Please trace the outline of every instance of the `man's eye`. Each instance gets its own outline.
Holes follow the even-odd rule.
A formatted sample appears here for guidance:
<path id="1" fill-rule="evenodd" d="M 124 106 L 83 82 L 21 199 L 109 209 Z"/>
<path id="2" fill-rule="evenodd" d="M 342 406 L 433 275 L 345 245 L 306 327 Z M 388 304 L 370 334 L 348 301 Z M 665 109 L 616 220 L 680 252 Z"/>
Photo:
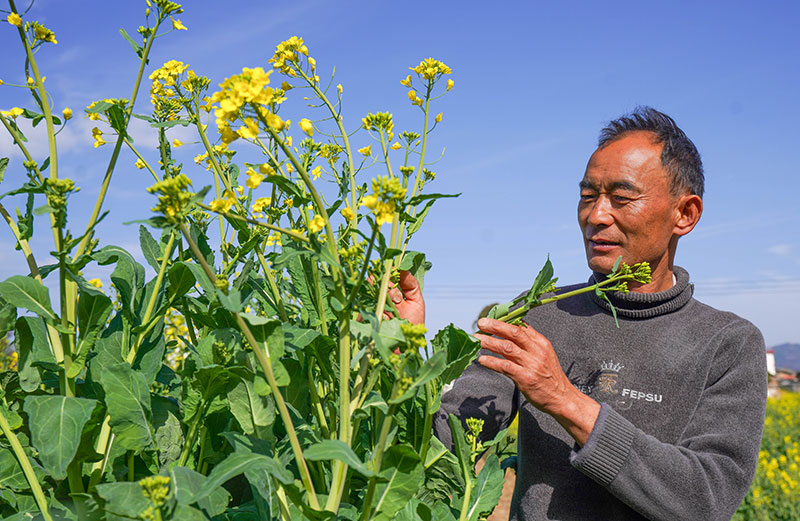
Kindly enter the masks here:
<path id="1" fill-rule="evenodd" d="M 595 194 L 587 193 L 584 193 L 580 194 L 580 200 L 584 202 L 593 200 L 596 197 Z"/>
<path id="2" fill-rule="evenodd" d="M 630 199 L 632 198 L 624 196 L 620 195 L 613 195 L 613 200 L 618 203 L 626 203 L 632 200 Z"/>

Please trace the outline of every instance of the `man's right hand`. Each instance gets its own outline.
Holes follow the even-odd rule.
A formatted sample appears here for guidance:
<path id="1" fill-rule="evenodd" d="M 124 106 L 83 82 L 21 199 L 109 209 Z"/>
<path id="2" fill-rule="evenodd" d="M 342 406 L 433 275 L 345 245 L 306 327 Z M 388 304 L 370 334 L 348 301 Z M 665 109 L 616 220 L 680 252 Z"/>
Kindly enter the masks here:
<path id="1" fill-rule="evenodd" d="M 425 304 L 421 289 L 417 280 L 409 271 L 401 271 L 398 285 L 389 290 L 388 295 L 397 309 L 399 318 L 405 319 L 414 324 L 425 324 Z"/>

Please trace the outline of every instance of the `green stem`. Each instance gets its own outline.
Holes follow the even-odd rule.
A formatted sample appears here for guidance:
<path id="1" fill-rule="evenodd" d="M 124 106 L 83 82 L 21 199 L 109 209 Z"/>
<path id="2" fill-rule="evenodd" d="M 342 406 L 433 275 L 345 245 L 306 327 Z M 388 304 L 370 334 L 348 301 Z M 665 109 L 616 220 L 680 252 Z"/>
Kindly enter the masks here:
<path id="1" fill-rule="evenodd" d="M 170 258 L 177 234 L 173 231 L 170 235 L 163 256 L 158 275 L 142 319 L 140 324 L 147 324 L 150 320 L 156 304 Z M 152 325 L 139 333 L 127 357 L 128 364 L 132 364 L 144 338 L 152 326 Z"/>
<path id="2" fill-rule="evenodd" d="M 307 366 L 308 378 L 308 383 L 313 410 L 320 426 L 320 431 L 323 437 L 327 439 L 330 438 L 330 433 L 324 410 L 317 389 L 317 384 L 314 378 L 312 365 L 308 362 Z"/>
<path id="3" fill-rule="evenodd" d="M 625 280 L 633 280 L 633 276 L 626 275 L 618 277 L 611 277 L 599 283 L 544 299 L 540 301 L 534 306 L 522 306 L 497 319 L 503 322 L 508 322 L 525 315 L 531 308 L 550 303 L 581 294 L 593 291 L 597 289 L 608 285 L 614 282 L 619 282 Z"/>
<path id="4" fill-rule="evenodd" d="M 378 475 L 382 462 L 382 458 L 385 451 L 385 447 L 392 424 L 393 417 L 396 405 L 392 404 L 389 408 L 388 412 L 383 421 L 379 439 L 374 454 L 372 464 L 372 470 Z M 361 521 L 366 521 L 369 517 L 377 481 L 377 476 L 370 478 L 368 488 L 362 507 L 362 514 Z M 392 394 L 394 394 L 397 386 L 393 386 Z"/>
<path id="5" fill-rule="evenodd" d="M 422 445 L 420 452 L 421 461 L 425 463 L 432 433 L 432 420 L 434 412 L 430 410 L 433 400 L 432 392 L 431 388 L 432 384 L 430 382 L 425 384 L 424 388 L 425 394 L 425 418 L 422 433 L 423 438 Z"/>
<path id="6" fill-rule="evenodd" d="M 348 136 L 344 128 L 342 118 L 339 112 L 336 111 L 325 95 L 318 87 L 305 73 L 300 67 L 295 68 L 311 87 L 327 107 L 336 122 L 345 145 L 345 149 L 348 161 L 348 165 L 350 177 L 351 201 L 351 207 L 355 213 L 357 201 L 356 201 L 355 178 L 355 172 L 352 151 L 349 142 Z M 358 218 L 354 216 L 354 219 Z"/>
<path id="7" fill-rule="evenodd" d="M 276 302 L 280 316 L 283 322 L 288 322 L 288 318 L 281 295 L 276 283 L 272 269 L 269 266 L 260 248 L 256 248 L 256 253 L 267 280 Z"/>
<path id="8" fill-rule="evenodd" d="M 294 453 L 295 459 L 301 474 L 301 478 L 308 495 L 308 500 L 313 509 L 319 510 L 320 506 L 312 483 L 307 463 L 305 459 L 289 412 L 274 376 L 268 348 L 262 349 L 244 320 L 239 313 L 234 313 L 237 323 L 253 351 L 264 372 L 283 421 Z M 211 280 L 215 280 L 215 274 L 205 260 L 196 244 L 191 237 L 184 223 L 180 223 L 181 230 L 190 247 L 195 254 L 206 274 Z"/>
<path id="9" fill-rule="evenodd" d="M 197 203 L 200 207 L 204 209 L 232 219 L 242 221 L 276 231 L 289 236 L 293 239 L 308 243 L 310 239 L 300 233 L 270 224 L 261 222 L 253 219 L 229 212 L 222 212 L 214 210 L 209 206 L 202 203 Z"/>
<path id="10" fill-rule="evenodd" d="M 42 514 L 43 518 L 47 521 L 54 521 L 49 511 L 48 504 L 42 489 L 36 476 L 30 461 L 25 453 L 23 448 L 15 434 L 8 423 L 1 409 L 0 412 L 0 429 L 7 438 L 16 457 L 30 486 L 37 504 Z"/>

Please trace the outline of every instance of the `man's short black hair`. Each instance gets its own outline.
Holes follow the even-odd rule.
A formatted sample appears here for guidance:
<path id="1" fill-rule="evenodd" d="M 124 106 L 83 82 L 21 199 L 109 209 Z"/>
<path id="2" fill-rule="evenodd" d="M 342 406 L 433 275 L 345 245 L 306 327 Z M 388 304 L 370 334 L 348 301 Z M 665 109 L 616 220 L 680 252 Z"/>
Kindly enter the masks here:
<path id="1" fill-rule="evenodd" d="M 638 106 L 633 111 L 614 120 L 601 130 L 598 142 L 598 149 L 620 138 L 627 133 L 637 131 L 644 131 L 651 132 L 655 138 L 655 142 L 663 145 L 661 157 L 662 166 L 672 175 L 672 192 L 676 194 L 686 191 L 702 197 L 704 190 L 704 175 L 700 155 L 693 143 L 677 125 L 671 117 L 648 106 Z"/>

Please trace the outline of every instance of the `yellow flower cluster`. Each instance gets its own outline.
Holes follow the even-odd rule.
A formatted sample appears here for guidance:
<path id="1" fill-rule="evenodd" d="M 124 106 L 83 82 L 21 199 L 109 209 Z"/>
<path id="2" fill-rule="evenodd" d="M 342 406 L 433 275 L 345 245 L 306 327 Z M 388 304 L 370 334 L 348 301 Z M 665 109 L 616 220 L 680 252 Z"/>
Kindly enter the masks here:
<path id="1" fill-rule="evenodd" d="M 393 221 L 395 212 L 399 210 L 399 205 L 404 199 L 406 192 L 398 178 L 387 176 L 380 176 L 372 180 L 373 194 L 363 197 L 360 204 L 372 210 L 376 217 L 376 221 L 379 227 L 385 223 Z"/>
<path id="2" fill-rule="evenodd" d="M 209 203 L 211 209 L 216 212 L 228 212 L 234 205 L 236 201 L 236 196 L 233 191 L 229 190 L 225 190 L 221 198 L 213 200 Z"/>
<path id="3" fill-rule="evenodd" d="M 7 22 L 12 25 L 18 27 L 22 27 L 22 20 L 18 13 L 13 12 L 9 14 L 7 18 Z"/>
<path id="4" fill-rule="evenodd" d="M 315 215 L 313 219 L 309 223 L 309 230 L 313 233 L 317 233 L 322 230 L 325 226 L 325 220 L 319 215 Z"/>
<path id="5" fill-rule="evenodd" d="M 431 81 L 436 80 L 439 76 L 452 73 L 451 69 L 442 62 L 432 58 L 428 58 L 422 61 L 421 61 L 419 65 L 415 67 L 411 67 L 410 69 L 425 79 Z"/>
<path id="6" fill-rule="evenodd" d="M 362 120 L 362 124 L 365 129 L 369 131 L 370 130 L 384 131 L 387 135 L 390 142 L 393 138 L 393 118 L 391 113 L 387 112 L 381 112 L 373 114 L 367 114 Z"/>
<path id="7" fill-rule="evenodd" d="M 150 476 L 139 481 L 139 484 L 142 490 L 142 494 L 149 499 L 154 506 L 159 507 L 164 504 L 169 496 L 170 490 L 170 478 L 166 476 Z"/>
<path id="8" fill-rule="evenodd" d="M 422 324 L 401 324 L 401 329 L 408 345 L 413 348 L 422 348 L 426 346 L 425 334 L 427 333 L 427 328 Z"/>
<path id="9" fill-rule="evenodd" d="M 98 127 L 92 127 L 92 136 L 95 140 L 93 146 L 97 148 L 107 143 L 102 137 L 103 133 Z"/>
<path id="10" fill-rule="evenodd" d="M 242 108 L 249 104 L 253 104 L 259 107 L 261 116 L 266 120 L 269 126 L 279 131 L 283 129 L 284 124 L 280 117 L 264 108 L 267 105 L 284 101 L 283 90 L 268 87 L 272 71 L 265 72 L 262 67 L 255 68 L 244 68 L 242 73 L 226 79 L 220 84 L 221 90 L 211 95 L 211 100 L 219 105 L 215 111 L 216 121 L 224 143 L 229 143 L 240 136 L 254 138 L 258 132 L 258 128 L 254 120 L 245 121 L 245 125 L 240 129 L 241 133 L 233 132 L 230 127 L 230 123 L 238 119 Z"/>
<path id="11" fill-rule="evenodd" d="M 279 69 L 281 73 L 294 77 L 296 76 L 296 72 L 288 65 L 291 63 L 296 63 L 300 54 L 304 55 L 308 58 L 308 48 L 304 45 L 302 37 L 293 36 L 287 40 L 278 44 L 274 55 L 269 61 L 273 66 L 274 69 Z"/>
<path id="12" fill-rule="evenodd" d="M 157 182 L 146 190 L 150 193 L 159 193 L 159 202 L 152 210 L 156 212 L 161 212 L 170 220 L 181 213 L 193 195 L 185 189 L 192 184 L 190 179 L 183 174 L 179 174 L 178 176 Z"/>
<path id="13" fill-rule="evenodd" d="M 56 44 L 58 43 L 53 32 L 40 23 L 38 22 L 33 22 L 32 26 L 34 31 L 34 44 L 37 40 L 39 41 Z"/>
<path id="14" fill-rule="evenodd" d="M 767 410 L 762 441 L 762 449 L 759 454 L 755 477 L 749 493 L 739 508 L 734 519 L 797 519 L 797 507 L 800 503 L 800 414 L 800 394 L 785 392 L 777 398 L 769 398 L 767 405 Z"/>

